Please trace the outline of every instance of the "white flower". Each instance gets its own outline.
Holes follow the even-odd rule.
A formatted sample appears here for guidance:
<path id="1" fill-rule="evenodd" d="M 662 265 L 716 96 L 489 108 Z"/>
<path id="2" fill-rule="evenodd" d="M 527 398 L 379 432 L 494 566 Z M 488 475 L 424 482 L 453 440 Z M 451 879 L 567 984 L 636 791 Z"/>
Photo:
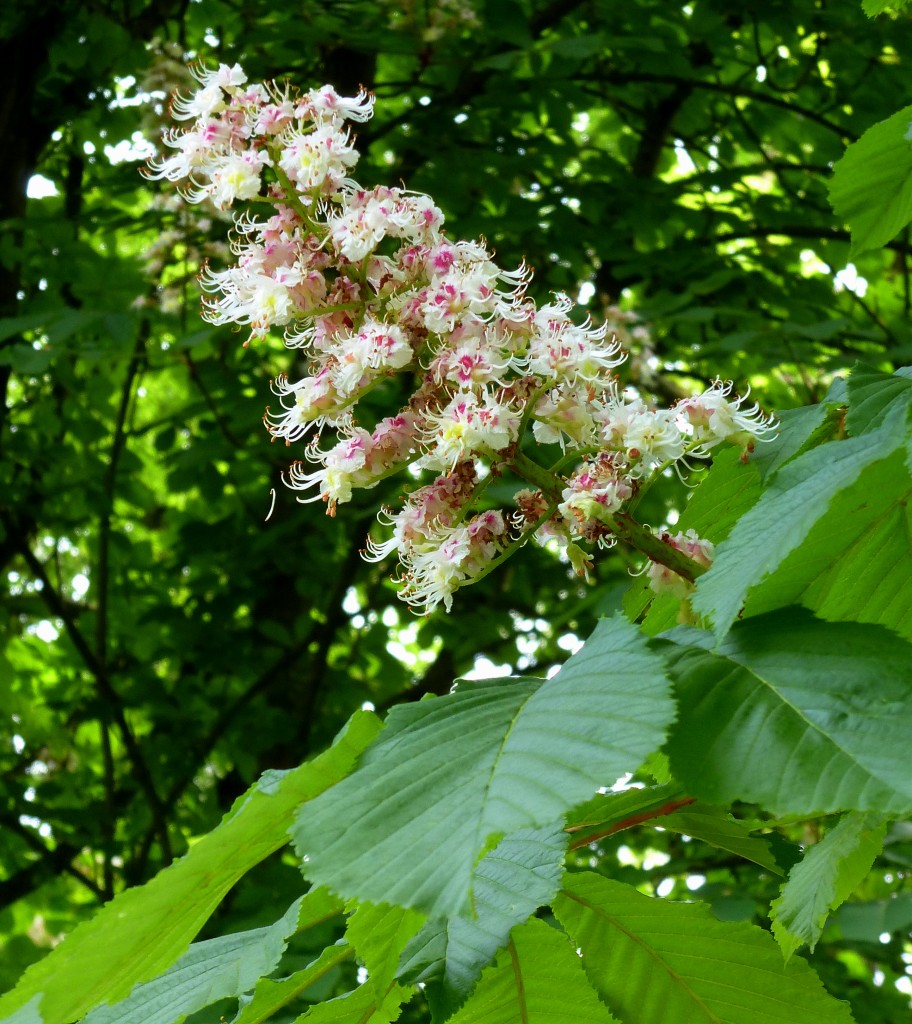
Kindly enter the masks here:
<path id="1" fill-rule="evenodd" d="M 426 433 L 431 449 L 423 461 L 424 465 L 433 468 L 448 468 L 473 455 L 492 455 L 501 451 L 517 439 L 520 414 L 508 406 L 501 404 L 488 392 L 481 396 L 473 392 L 459 393 L 440 412 L 426 412 Z"/>
<path id="2" fill-rule="evenodd" d="M 367 121 L 373 114 L 374 97 L 363 89 L 353 98 L 341 97 L 332 86 L 327 84 L 317 89 L 310 90 L 303 98 L 296 111 L 297 117 L 309 117 L 318 122 L 342 120 L 361 122 Z"/>
<path id="3" fill-rule="evenodd" d="M 265 154 L 249 153 L 233 154 L 218 161 L 210 170 L 210 185 L 205 190 L 217 208 L 224 209 L 238 200 L 248 200 L 258 195 L 261 189 L 261 174 L 264 163 L 268 158 Z"/>
<path id="4" fill-rule="evenodd" d="M 673 462 L 682 457 L 687 440 L 678 425 L 675 415 L 667 410 L 649 409 L 639 396 L 622 397 L 615 394 L 596 404 L 593 415 L 602 432 L 602 443 L 607 447 L 623 454 L 629 463 L 629 471 L 632 476 L 641 477 L 667 462 Z"/>
<path id="5" fill-rule="evenodd" d="M 501 511 L 491 510 L 473 517 L 464 524 L 455 527 L 437 526 L 428 538 L 419 546 L 406 545 L 400 551 L 400 559 L 404 567 L 402 599 L 413 606 L 429 612 L 442 602 L 448 612 L 452 608 L 454 591 L 478 577 L 503 548 L 506 542 L 506 526 Z"/>
<path id="6" fill-rule="evenodd" d="M 283 150 L 278 164 L 294 184 L 304 192 L 317 191 L 326 194 L 336 192 L 347 179 L 348 171 L 357 163 L 358 153 L 351 144 L 348 134 L 331 125 L 315 127 L 314 131 L 290 130 L 281 136 Z"/>
<path id="7" fill-rule="evenodd" d="M 334 388 L 329 369 L 325 368 L 319 373 L 290 385 L 285 375 L 279 376 L 272 385 L 272 390 L 280 398 L 282 413 L 273 413 L 267 408 L 264 421 L 273 438 L 283 438 L 287 445 L 302 439 L 332 417 L 333 412 L 343 401 Z"/>
<path id="8" fill-rule="evenodd" d="M 568 438 L 578 447 L 594 446 L 597 439 L 595 422 L 592 414 L 591 405 L 584 390 L 576 387 L 562 386 L 542 395 L 535 406 L 532 430 L 536 441 L 543 444 L 559 443 L 564 449 Z"/>
<path id="9" fill-rule="evenodd" d="M 333 373 L 333 381 L 339 394 L 348 395 L 361 386 L 366 376 L 377 376 L 372 371 L 401 369 L 412 361 L 412 349 L 404 333 L 398 326 L 384 324 L 368 317 L 358 331 L 352 334 L 340 335 L 335 338 L 331 354 L 336 363 Z"/>
<path id="10" fill-rule="evenodd" d="M 607 453 L 594 459 L 588 459 L 574 472 L 562 494 L 562 500 L 557 509 L 573 527 L 576 534 L 582 536 L 589 521 L 599 522 L 601 515 L 615 513 L 632 496 L 633 492 L 630 480 L 620 472 L 614 459 Z"/>
<path id="11" fill-rule="evenodd" d="M 733 382 L 717 380 L 701 395 L 679 401 L 674 410 L 685 429 L 692 433 L 692 439 L 700 445 L 695 454 L 704 454 L 721 442 L 725 441 L 752 450 L 756 442 L 772 440 L 776 432 L 776 423 L 773 417 L 765 415 L 756 403 L 746 409 L 741 408 L 749 395 L 729 397 L 733 390 Z"/>
<path id="12" fill-rule="evenodd" d="M 533 330 L 525 363 L 529 371 L 544 378 L 573 383 L 578 381 L 607 383 L 610 379 L 608 372 L 623 362 L 625 357 L 614 337 L 606 341 L 608 329 L 607 324 L 594 329 L 588 320 L 578 327 L 567 316 L 574 305 L 566 295 L 557 295 L 555 303 L 544 306 L 533 317 Z"/>

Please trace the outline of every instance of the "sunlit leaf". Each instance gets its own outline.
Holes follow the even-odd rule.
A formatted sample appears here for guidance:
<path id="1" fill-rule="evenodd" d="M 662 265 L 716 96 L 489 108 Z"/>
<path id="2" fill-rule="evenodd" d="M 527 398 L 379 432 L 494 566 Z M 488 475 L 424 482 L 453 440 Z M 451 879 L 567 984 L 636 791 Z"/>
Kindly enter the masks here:
<path id="1" fill-rule="evenodd" d="M 287 773 L 274 773 L 240 798 L 220 825 L 194 845 L 186 855 L 143 887 L 125 891 L 66 939 L 51 954 L 28 970 L 14 990 L 0 999 L 0 1020 L 39 995 L 42 1024 L 69 1024 L 103 1001 L 110 1002 L 124 998 L 136 983 L 147 980 L 175 962 L 232 885 L 252 867 L 286 843 L 289 818 L 295 807 L 331 786 L 350 771 L 359 754 L 375 736 L 380 725 L 376 717 L 362 711 L 353 718 L 331 749 Z"/>
<path id="2" fill-rule="evenodd" d="M 451 1020 L 452 1024 L 607 1024 L 615 1019 L 599 999 L 588 980 L 579 957 L 564 935 L 540 921 L 533 920 L 514 929 L 508 947 L 483 974 L 477 988 L 463 1008 Z"/>
<path id="3" fill-rule="evenodd" d="M 888 243 L 912 218 L 912 105 L 868 129 L 858 141 L 849 146 L 841 160 L 835 165 L 830 185 L 830 200 L 836 214 L 849 225 L 852 237 L 850 257 Z"/>
<path id="4" fill-rule="evenodd" d="M 271 926 L 195 943 L 170 969 L 156 979 L 138 985 L 127 998 L 113 1005 L 99 1007 L 87 1015 L 84 1024 L 173 1024 L 186 1016 L 223 998 L 234 997 L 253 989 L 258 979 L 276 969 L 289 937 L 298 929 L 301 904 L 299 899 L 278 922 Z"/>
<path id="5" fill-rule="evenodd" d="M 596 990 L 618 1019 L 626 1024 L 660 1020 L 664 1024 L 754 1024 L 774 1020 L 801 1021 L 805 1024 L 852 1024 L 848 1006 L 830 997 L 806 963 L 796 958 L 786 966 L 772 936 L 752 924 L 719 922 L 705 905 L 674 903 L 646 896 L 631 887 L 592 873 L 568 874 L 563 891 L 555 902 L 555 914 L 582 952 L 582 962 Z"/>
<path id="6" fill-rule="evenodd" d="M 867 874 L 875 858 L 881 851 L 886 828 L 883 815 L 850 813 L 826 833 L 821 841 L 809 847 L 803 859 L 793 867 L 781 889 L 781 896 L 772 903 L 771 913 L 774 934 L 787 958 L 805 943 L 813 950 L 822 932 L 830 911 L 843 903 Z"/>
<path id="7" fill-rule="evenodd" d="M 751 589 L 761 583 L 780 566 L 788 555 L 799 548 L 812 529 L 826 514 L 832 500 L 841 494 L 848 500 L 857 502 L 870 518 L 876 518 L 890 507 L 889 501 L 879 502 L 880 494 L 872 489 L 864 473 L 877 471 L 879 463 L 892 459 L 889 471 L 902 473 L 906 433 L 904 415 L 892 417 L 877 430 L 859 437 L 830 443 L 806 452 L 783 467 L 776 475 L 755 506 L 741 518 L 726 541 L 719 545 L 713 565 L 699 580 L 692 603 L 695 610 L 712 621 L 716 635 L 721 638 L 737 617 Z"/>
<path id="8" fill-rule="evenodd" d="M 659 745 L 673 713 L 660 657 L 649 651 L 644 638 L 624 619 L 603 620 L 587 643 L 552 680 L 495 681 L 461 687 L 453 695 L 393 709 L 386 728 L 352 777 L 301 810 L 293 834 L 307 876 L 346 896 L 374 902 L 386 900 L 422 910 L 429 918 L 454 916 L 469 906 L 473 872 L 479 857 L 504 835 L 553 823 L 571 807 L 638 764 Z"/>

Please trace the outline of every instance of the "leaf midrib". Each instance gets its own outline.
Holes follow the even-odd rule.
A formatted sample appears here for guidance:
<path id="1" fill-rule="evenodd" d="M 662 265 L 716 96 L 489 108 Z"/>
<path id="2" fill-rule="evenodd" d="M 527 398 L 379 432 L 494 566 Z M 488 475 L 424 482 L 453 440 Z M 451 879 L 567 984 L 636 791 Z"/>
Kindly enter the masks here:
<path id="1" fill-rule="evenodd" d="M 562 889 L 560 894 L 577 903 L 597 916 L 603 918 L 608 924 L 624 934 L 629 939 L 644 950 L 668 975 L 691 1000 L 705 1013 L 707 1021 L 711 1024 L 725 1024 L 722 1018 L 716 1016 L 706 1003 L 668 963 L 659 953 L 639 936 L 627 928 L 615 917 L 602 908 L 567 889 Z"/>

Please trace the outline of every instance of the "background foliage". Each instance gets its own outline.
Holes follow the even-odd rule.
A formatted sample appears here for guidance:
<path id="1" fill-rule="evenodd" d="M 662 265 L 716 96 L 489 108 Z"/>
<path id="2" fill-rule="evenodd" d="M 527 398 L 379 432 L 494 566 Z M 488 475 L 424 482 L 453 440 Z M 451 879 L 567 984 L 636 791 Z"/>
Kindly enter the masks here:
<path id="1" fill-rule="evenodd" d="M 831 168 L 852 141 L 911 102 L 912 19 L 890 11 L 871 21 L 856 4 L 636 0 L 490 0 L 469 4 L 315 2 L 59 3 L 51 20 L 44 5 L 23 3 L 0 13 L 1 129 L 8 157 L 0 164 L 0 532 L 2 643 L 0 658 L 0 988 L 10 988 L 22 972 L 115 893 L 150 878 L 209 830 L 264 770 L 289 769 L 326 746 L 353 711 L 442 693 L 473 667 L 542 676 L 621 603 L 635 558 L 621 550 L 598 562 L 595 583 L 585 587 L 545 551 L 530 548 L 458 599 L 454 614 L 416 618 L 397 604 L 384 567 L 363 564 L 357 554 L 381 496 L 373 490 L 328 522 L 317 507 L 296 505 L 277 480 L 286 460 L 258 426 L 270 380 L 291 358 L 278 344 L 243 350 L 236 335 L 201 324 L 194 279 L 202 252 L 198 224 L 137 175 L 144 137 L 157 139 L 165 94 L 185 83 L 184 57 L 243 63 L 250 76 L 376 91 L 377 117 L 358 132 L 363 183 L 398 182 L 434 196 L 457 237 L 486 236 L 502 265 L 533 264 L 539 293 L 563 289 L 585 300 L 595 317 L 635 311 L 623 377 L 666 402 L 723 375 L 783 414 L 796 455 L 815 430 L 834 436 L 844 395 L 836 378 L 861 359 L 847 428 L 861 491 L 904 499 L 898 427 L 881 400 L 885 379 L 900 398 L 907 378 L 883 378 L 912 357 L 909 233 L 900 220 L 884 248 L 865 251 L 827 202 Z M 786 786 L 772 787 L 760 763 L 717 802 L 799 816 L 750 841 L 723 817 L 680 811 L 663 822 L 610 834 L 569 854 L 596 904 L 618 880 L 679 900 L 700 896 L 720 921 L 764 923 L 798 845 L 828 841 L 857 866 L 831 883 L 847 896 L 807 959 L 860 1023 L 899 1020 L 909 1006 L 912 828 L 893 824 L 878 854 L 880 821 L 808 821 Z M 910 635 L 901 583 L 881 600 L 890 573 L 908 577 L 908 551 L 841 536 L 831 580 L 821 578 L 834 550 L 813 517 L 783 540 L 774 503 L 796 486 L 843 487 L 816 474 L 831 457 L 806 452 L 765 492 L 767 544 L 800 543 L 808 573 L 753 580 L 732 593 L 721 571 L 700 601 L 718 625 L 748 598 L 758 615 L 792 601 L 839 620 L 841 580 L 867 579 L 862 618 Z M 204 914 L 183 924 L 188 942 L 207 919 L 203 939 L 270 925 L 302 894 L 301 875 L 289 850 L 225 870 Z M 315 926 L 289 939 L 283 971 L 302 970 L 343 932 L 339 906 L 301 907 Z M 714 655 L 686 647 L 678 689 L 711 658 L 748 688 L 759 621 Z M 297 982 L 313 1002 L 352 989 L 357 968 L 351 952 Z M 754 492 L 738 508 L 721 510 L 697 496 L 687 511 L 728 530 L 777 467 L 758 459 Z M 669 523 L 685 504 L 685 490 L 673 479 L 642 502 L 642 520 Z M 514 955 L 535 957 L 534 921 L 514 937 Z M 842 641 L 821 624 L 809 628 L 822 655 Z M 732 534 L 732 574 L 757 533 Z M 654 634 L 675 624 L 657 601 L 645 623 Z M 208 252 L 218 262 L 226 225 L 213 221 Z M 786 907 L 782 917 L 807 939 L 816 929 Z M 293 928 L 269 933 L 277 963 Z M 192 1019 L 215 1022 L 230 1004 L 216 1002 Z M 415 999 L 401 1019 L 427 1020 L 425 1000 Z M 356 930 L 348 939 L 364 964 L 373 954 Z M 349 770 L 329 760 L 325 784 Z M 817 892 L 820 914 L 836 898 Z M 263 835 L 266 854 L 283 840 Z"/>

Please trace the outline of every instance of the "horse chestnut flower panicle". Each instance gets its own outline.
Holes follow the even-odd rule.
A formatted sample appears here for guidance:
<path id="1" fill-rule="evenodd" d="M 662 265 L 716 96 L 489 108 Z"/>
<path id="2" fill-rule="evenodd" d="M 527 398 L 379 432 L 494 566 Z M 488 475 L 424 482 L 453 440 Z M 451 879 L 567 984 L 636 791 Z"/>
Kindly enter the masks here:
<path id="1" fill-rule="evenodd" d="M 577 567 L 590 565 L 580 544 L 614 544 L 613 515 L 671 464 L 706 455 L 723 441 L 748 449 L 771 434 L 772 422 L 721 382 L 668 410 L 653 409 L 637 394 L 620 389 L 612 372 L 625 358 L 610 329 L 574 317 L 574 303 L 562 294 L 539 307 L 528 295 L 530 269 L 502 270 L 483 242 L 447 238 L 442 213 L 430 197 L 383 185 L 364 190 L 351 176 L 359 159 L 351 126 L 372 116 L 373 96 L 341 97 L 329 84 L 300 94 L 277 84 L 250 84 L 240 65 L 193 69 L 200 89 L 171 103 L 173 116 L 185 126 L 166 132 L 163 142 L 172 154 L 149 161 L 147 177 L 174 181 L 185 201 L 236 209 L 232 248 L 235 264 L 223 270 L 202 269 L 203 317 L 214 325 L 238 324 L 253 341 L 277 329 L 306 360 L 307 374 L 295 382 L 281 374 L 272 386 L 280 404 L 264 416 L 272 438 L 304 448 L 282 479 L 306 502 L 323 500 L 330 516 L 359 489 L 371 488 L 404 468 L 438 474 L 430 484 L 417 483 L 399 511 L 382 510 L 379 521 L 393 533 L 386 541 L 369 539 L 365 556 L 374 561 L 396 551 L 402 564 L 401 597 L 417 609 L 451 608 L 453 592 L 484 575 L 535 533 L 562 546 Z M 411 397 L 382 420 L 363 411 L 362 399 L 399 375 L 408 375 Z M 483 505 L 486 482 L 510 470 L 534 488 L 516 492 L 514 514 Z M 668 539 L 668 563 L 705 566 L 712 545 L 688 534 Z M 568 477 L 548 471 L 520 450 L 531 445 L 559 445 Z M 682 589 L 673 565 L 655 564 L 648 570 L 654 585 Z"/>

